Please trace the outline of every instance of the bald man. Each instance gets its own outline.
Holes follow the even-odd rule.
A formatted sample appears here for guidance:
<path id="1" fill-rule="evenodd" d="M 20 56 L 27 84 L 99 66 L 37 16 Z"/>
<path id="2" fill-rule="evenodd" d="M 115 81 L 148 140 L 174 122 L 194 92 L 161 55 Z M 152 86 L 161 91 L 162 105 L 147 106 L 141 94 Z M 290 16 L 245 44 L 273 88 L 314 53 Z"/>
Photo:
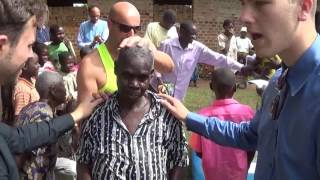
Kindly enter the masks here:
<path id="1" fill-rule="evenodd" d="M 120 47 L 131 46 L 137 43 L 140 45 L 147 45 L 151 49 L 155 59 L 155 68 L 160 72 L 171 72 L 174 66 L 173 62 L 169 55 L 156 50 L 155 46 L 149 41 L 138 36 L 135 36 L 140 29 L 140 15 L 136 7 L 128 2 L 117 2 L 110 9 L 108 21 L 109 33 L 109 37 L 107 41 L 99 46 L 90 54 L 85 57 L 81 63 L 79 68 L 77 80 L 78 86 L 78 102 L 82 102 L 86 97 L 96 92 L 105 92 L 111 94 L 117 90 L 116 77 L 114 73 L 114 62 L 118 57 Z"/>

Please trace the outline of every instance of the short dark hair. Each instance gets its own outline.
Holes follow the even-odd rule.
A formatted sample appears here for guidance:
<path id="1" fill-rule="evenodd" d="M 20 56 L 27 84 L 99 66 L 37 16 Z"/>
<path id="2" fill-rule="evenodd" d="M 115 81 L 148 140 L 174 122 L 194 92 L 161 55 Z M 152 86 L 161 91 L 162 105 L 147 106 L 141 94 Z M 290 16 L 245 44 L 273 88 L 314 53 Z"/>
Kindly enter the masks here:
<path id="1" fill-rule="evenodd" d="M 91 49 L 90 46 L 85 46 L 81 48 L 80 51 L 80 57 L 81 59 L 85 57 L 83 56 L 85 56 L 93 51 L 92 47 Z"/>
<path id="2" fill-rule="evenodd" d="M 211 82 L 213 82 L 215 87 L 216 87 L 215 90 L 221 95 L 226 95 L 235 89 L 236 85 L 236 79 L 235 75 L 230 69 L 224 68 L 219 68 L 214 70 L 211 76 Z"/>
<path id="3" fill-rule="evenodd" d="M 148 62 L 153 70 L 154 66 L 154 60 L 153 55 L 150 49 L 144 46 L 145 47 L 139 47 L 136 45 L 131 47 L 125 48 L 121 48 L 120 52 L 119 53 L 118 59 L 116 62 L 116 64 L 120 64 L 122 62 L 127 62 L 127 60 L 131 59 L 135 58 L 134 59 L 147 62 Z"/>
<path id="4" fill-rule="evenodd" d="M 176 21 L 176 15 L 175 11 L 171 10 L 173 9 L 169 9 L 165 11 L 164 12 L 162 16 L 163 21 L 173 23 L 177 22 Z"/>
<path id="5" fill-rule="evenodd" d="M 50 26 L 50 30 L 48 31 L 50 31 L 50 35 L 52 35 L 56 34 L 59 30 L 60 27 L 63 27 L 56 24 L 55 24 Z"/>
<path id="6" fill-rule="evenodd" d="M 43 43 L 35 42 L 32 47 L 33 51 L 39 56 L 39 55 L 43 50 L 48 48 L 48 46 L 47 45 Z"/>
<path id="7" fill-rule="evenodd" d="M 194 26 L 193 22 L 189 20 L 190 21 L 185 21 L 180 24 L 180 30 L 185 30 L 190 31 L 188 30 L 192 29 L 193 25 Z"/>
<path id="8" fill-rule="evenodd" d="M 0 34 L 2 34 L 7 35 L 11 45 L 12 46 L 16 45 L 18 41 L 20 38 L 21 34 L 24 29 L 25 25 L 31 17 L 35 15 L 35 13 L 41 13 L 34 9 L 34 7 L 36 3 L 43 3 L 39 0 L 0 0 Z"/>
<path id="9" fill-rule="evenodd" d="M 71 53 L 67 52 L 62 52 L 58 54 L 59 59 L 59 63 L 62 64 L 64 63 L 64 59 L 65 60 L 70 56 L 74 57 L 73 56 Z"/>
<path id="10" fill-rule="evenodd" d="M 224 28 L 230 25 L 230 24 L 234 24 L 233 23 L 230 19 L 225 19 L 223 23 L 223 26 Z"/>

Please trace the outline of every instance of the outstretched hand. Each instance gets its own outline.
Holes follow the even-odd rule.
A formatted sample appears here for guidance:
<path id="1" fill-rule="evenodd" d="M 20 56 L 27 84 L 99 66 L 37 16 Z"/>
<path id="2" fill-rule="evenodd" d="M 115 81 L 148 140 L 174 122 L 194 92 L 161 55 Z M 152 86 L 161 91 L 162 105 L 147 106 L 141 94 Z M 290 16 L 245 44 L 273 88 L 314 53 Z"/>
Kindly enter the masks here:
<path id="1" fill-rule="evenodd" d="M 97 105 L 108 99 L 108 95 L 104 93 L 98 93 L 94 94 L 90 97 L 85 98 L 77 107 L 71 114 L 76 124 L 77 123 L 78 123 L 83 119 L 91 115 L 92 112 Z"/>
<path id="2" fill-rule="evenodd" d="M 187 115 L 189 112 L 189 110 L 177 99 L 168 95 L 164 94 L 160 94 L 158 95 L 162 98 L 161 103 L 163 105 L 178 119 L 182 122 L 184 122 L 186 119 Z"/>

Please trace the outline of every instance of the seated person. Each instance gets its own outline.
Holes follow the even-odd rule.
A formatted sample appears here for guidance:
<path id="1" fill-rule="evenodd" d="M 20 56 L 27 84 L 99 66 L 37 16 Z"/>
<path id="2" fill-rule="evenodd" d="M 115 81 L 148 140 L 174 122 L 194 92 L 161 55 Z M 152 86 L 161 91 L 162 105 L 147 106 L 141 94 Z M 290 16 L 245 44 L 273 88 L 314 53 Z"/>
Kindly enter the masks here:
<path id="1" fill-rule="evenodd" d="M 89 120 L 85 124 L 81 135 L 80 144 L 77 154 L 77 174 L 84 179 L 137 179 L 141 180 L 154 179 L 182 179 L 183 168 L 188 165 L 188 156 L 187 145 L 182 126 L 160 103 L 159 97 L 155 94 L 147 90 L 148 89 L 151 76 L 154 70 L 154 60 L 151 51 L 146 47 L 140 47 L 135 46 L 128 48 L 122 48 L 118 58 L 115 62 L 115 71 L 117 78 L 118 91 L 111 96 L 109 100 L 98 107 Z"/>
<path id="2" fill-rule="evenodd" d="M 40 96 L 40 100 L 32 103 L 23 108 L 17 119 L 17 125 L 23 125 L 44 121 L 50 121 L 55 115 L 55 110 L 57 106 L 65 102 L 66 90 L 65 90 L 62 77 L 56 72 L 44 72 L 37 78 L 35 86 Z M 21 179 L 36 180 L 48 180 L 54 178 L 54 170 L 57 156 L 57 152 L 56 145 L 54 144 L 52 145 L 46 146 L 35 149 L 31 152 L 21 155 L 19 159 L 22 160 L 22 168 L 20 174 Z"/>
<path id="3" fill-rule="evenodd" d="M 249 166 L 253 157 L 254 153 L 228 147 L 221 146 L 197 134 L 193 133 L 192 134 L 190 142 L 192 148 L 202 159 L 202 164 L 206 180 L 211 180 L 215 179 L 222 180 L 226 179 L 239 180 L 245 180 Z M 214 70 L 211 78 L 210 87 L 214 93 L 216 98 L 211 105 L 203 108 L 198 113 L 209 117 L 213 116 L 237 123 L 253 118 L 254 112 L 249 106 L 241 104 L 233 98 L 233 96 L 236 90 L 236 78 L 233 72 L 227 69 L 222 68 Z"/>

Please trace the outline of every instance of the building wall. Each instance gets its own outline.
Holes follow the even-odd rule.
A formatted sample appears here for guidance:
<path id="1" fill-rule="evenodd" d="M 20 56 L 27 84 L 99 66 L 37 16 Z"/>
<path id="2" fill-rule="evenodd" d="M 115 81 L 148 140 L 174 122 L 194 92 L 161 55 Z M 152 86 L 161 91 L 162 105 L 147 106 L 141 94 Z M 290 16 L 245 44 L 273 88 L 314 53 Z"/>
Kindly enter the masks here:
<path id="1" fill-rule="evenodd" d="M 165 9 L 171 8 L 177 12 L 178 21 L 193 20 L 197 26 L 198 30 L 198 40 L 217 51 L 217 36 L 222 30 L 222 21 L 227 18 L 234 20 L 236 25 L 236 31 L 239 31 L 240 27 L 238 19 L 240 8 L 240 1 L 230 0 L 193 0 L 192 9 L 190 6 L 180 5 L 154 5 L 152 0 L 131 0 L 130 2 L 136 6 L 141 14 L 141 20 L 142 30 L 139 35 L 143 35 L 147 24 L 152 21 L 158 21 L 161 13 Z M 76 47 L 76 37 L 78 32 L 79 24 L 83 21 L 87 19 L 87 11 L 85 7 L 49 7 L 50 15 L 49 20 L 50 24 L 57 24 L 62 25 L 65 29 L 67 37 L 72 40 Z M 114 0 L 88 0 L 89 5 L 95 4 L 100 6 L 103 18 L 106 18 L 111 5 L 118 1 Z"/>

